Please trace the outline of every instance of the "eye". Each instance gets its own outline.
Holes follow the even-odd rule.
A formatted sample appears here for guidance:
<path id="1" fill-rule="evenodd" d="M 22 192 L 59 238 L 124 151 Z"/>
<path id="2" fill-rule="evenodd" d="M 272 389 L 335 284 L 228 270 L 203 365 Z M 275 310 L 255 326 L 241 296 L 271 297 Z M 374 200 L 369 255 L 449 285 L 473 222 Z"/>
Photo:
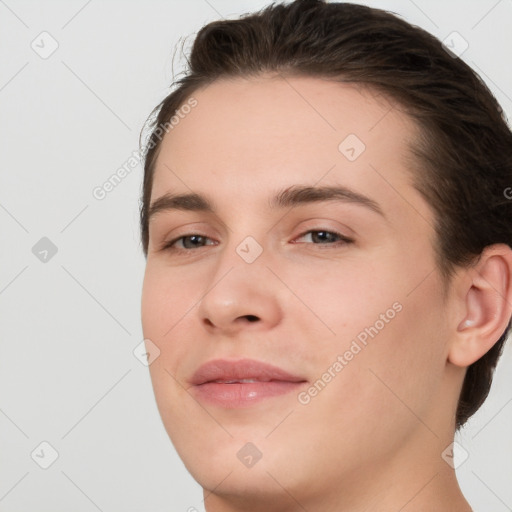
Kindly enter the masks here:
<path id="1" fill-rule="evenodd" d="M 210 238 L 199 234 L 192 234 L 179 237 L 170 241 L 164 245 L 163 250 L 184 250 L 195 249 L 203 247 L 206 245 L 216 245 Z"/>
<path id="2" fill-rule="evenodd" d="M 297 240 L 304 238 L 309 238 L 305 241 L 312 243 L 316 245 L 320 244 L 325 245 L 332 245 L 337 246 L 346 244 L 354 242 L 353 240 L 337 232 L 324 230 L 310 230 L 300 235 Z"/>
<path id="3" fill-rule="evenodd" d="M 311 243 L 314 245 L 338 246 L 348 244 L 353 242 L 353 240 L 335 231 L 321 230 L 309 230 L 298 237 L 292 243 L 305 243 L 296 241 L 304 238 L 306 243 Z M 206 236 L 199 234 L 190 234 L 181 236 L 170 241 L 163 246 L 161 250 L 172 251 L 188 251 L 192 249 L 196 249 L 210 245 L 218 245 L 215 241 Z"/>

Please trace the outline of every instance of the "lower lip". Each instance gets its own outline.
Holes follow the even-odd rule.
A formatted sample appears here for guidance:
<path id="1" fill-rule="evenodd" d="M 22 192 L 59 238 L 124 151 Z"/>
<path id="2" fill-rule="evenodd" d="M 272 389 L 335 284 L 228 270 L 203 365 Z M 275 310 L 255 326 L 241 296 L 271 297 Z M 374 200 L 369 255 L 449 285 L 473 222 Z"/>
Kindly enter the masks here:
<path id="1" fill-rule="evenodd" d="M 238 408 L 249 407 L 265 399 L 289 393 L 297 390 L 305 384 L 305 382 L 273 381 L 267 382 L 237 383 L 232 384 L 209 382 L 201 385 L 193 386 L 194 393 L 199 399 L 215 405 L 227 408 Z"/>

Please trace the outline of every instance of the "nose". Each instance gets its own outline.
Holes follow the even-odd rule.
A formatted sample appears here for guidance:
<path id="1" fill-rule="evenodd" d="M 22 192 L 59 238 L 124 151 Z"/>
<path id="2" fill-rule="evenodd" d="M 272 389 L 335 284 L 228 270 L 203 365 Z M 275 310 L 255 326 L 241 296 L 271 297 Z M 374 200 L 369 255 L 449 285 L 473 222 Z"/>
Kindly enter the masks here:
<path id="1" fill-rule="evenodd" d="M 282 319 L 282 309 L 280 305 L 280 295 L 275 278 L 266 266 L 263 256 L 253 263 L 246 263 L 235 253 L 227 257 L 221 256 L 205 290 L 205 294 L 199 304 L 197 310 L 203 325 L 210 333 L 220 333 L 224 335 L 233 336 L 243 330 L 263 330 L 275 327 Z"/>

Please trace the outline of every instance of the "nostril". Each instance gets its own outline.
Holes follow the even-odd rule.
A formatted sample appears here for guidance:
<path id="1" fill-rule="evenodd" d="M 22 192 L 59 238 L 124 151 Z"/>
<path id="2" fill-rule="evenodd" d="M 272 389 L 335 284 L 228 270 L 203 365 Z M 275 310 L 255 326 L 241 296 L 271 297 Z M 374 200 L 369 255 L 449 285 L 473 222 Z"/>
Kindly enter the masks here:
<path id="1" fill-rule="evenodd" d="M 251 321 L 249 322 L 254 322 L 259 320 L 259 318 L 257 316 L 253 315 L 246 315 L 247 320 Z"/>

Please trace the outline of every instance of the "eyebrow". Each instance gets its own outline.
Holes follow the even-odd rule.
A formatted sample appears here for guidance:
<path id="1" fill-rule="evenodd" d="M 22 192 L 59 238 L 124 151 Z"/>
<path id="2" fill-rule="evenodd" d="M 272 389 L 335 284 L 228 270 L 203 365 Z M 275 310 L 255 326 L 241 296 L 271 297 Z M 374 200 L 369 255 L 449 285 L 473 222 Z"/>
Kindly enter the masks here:
<path id="1" fill-rule="evenodd" d="M 279 192 L 269 200 L 269 206 L 272 210 L 297 207 L 301 205 L 334 200 L 349 203 L 354 203 L 365 207 L 377 213 L 385 218 L 385 214 L 379 204 L 374 200 L 360 193 L 343 186 L 326 186 L 318 187 L 310 186 L 294 185 Z M 148 222 L 158 213 L 175 210 L 190 211 L 198 211 L 210 213 L 215 213 L 215 208 L 212 202 L 206 197 L 197 193 L 176 194 L 166 193 L 154 201 L 148 209 Z"/>

